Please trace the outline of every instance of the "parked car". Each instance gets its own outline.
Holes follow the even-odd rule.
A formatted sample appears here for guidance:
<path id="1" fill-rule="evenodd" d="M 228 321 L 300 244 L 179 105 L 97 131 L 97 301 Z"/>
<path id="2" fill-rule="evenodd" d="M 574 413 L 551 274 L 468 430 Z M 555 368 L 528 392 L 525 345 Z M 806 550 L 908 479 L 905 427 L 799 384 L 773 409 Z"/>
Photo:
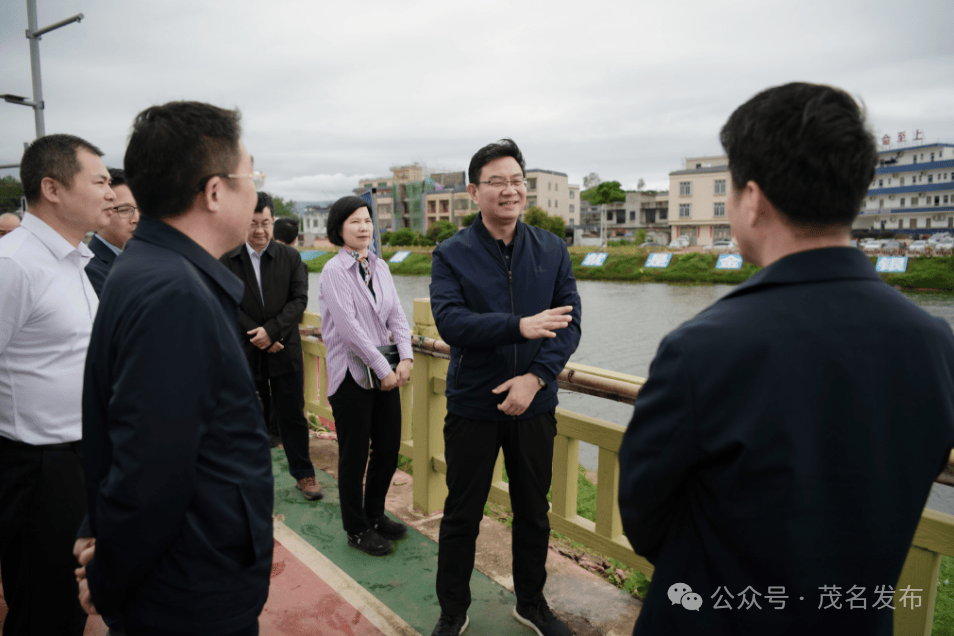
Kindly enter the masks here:
<path id="1" fill-rule="evenodd" d="M 861 245 L 861 249 L 866 252 L 878 251 L 882 249 L 882 245 L 880 241 L 873 239 L 866 239 Z"/>
<path id="2" fill-rule="evenodd" d="M 919 252 L 923 253 L 928 249 L 929 245 L 927 241 L 922 240 L 918 240 L 911 243 L 906 249 L 910 252 Z"/>
<path id="3" fill-rule="evenodd" d="M 901 247 L 900 241 L 896 240 L 887 240 L 882 245 L 882 251 L 893 252 L 899 251 Z"/>
<path id="4" fill-rule="evenodd" d="M 689 240 L 684 237 L 680 237 L 675 239 L 670 242 L 668 247 L 672 249 L 679 249 L 684 248 L 689 246 Z"/>
<path id="5" fill-rule="evenodd" d="M 735 244 L 730 240 L 717 240 L 712 243 L 713 244 L 702 247 L 704 251 L 712 251 L 713 253 L 720 252 L 729 252 L 737 250 Z"/>

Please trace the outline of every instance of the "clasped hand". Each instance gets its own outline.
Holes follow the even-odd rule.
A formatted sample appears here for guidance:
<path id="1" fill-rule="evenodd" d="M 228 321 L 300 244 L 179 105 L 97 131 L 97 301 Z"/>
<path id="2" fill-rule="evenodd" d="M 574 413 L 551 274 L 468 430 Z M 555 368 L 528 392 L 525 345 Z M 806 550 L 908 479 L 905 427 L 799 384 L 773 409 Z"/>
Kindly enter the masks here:
<path id="1" fill-rule="evenodd" d="M 496 407 L 509 416 L 519 416 L 528 408 L 541 387 L 537 375 L 529 373 L 508 380 L 491 391 L 496 395 L 508 390 L 507 398 Z"/>
<path id="2" fill-rule="evenodd" d="M 409 381 L 411 366 L 411 359 L 402 359 L 395 370 L 390 372 L 386 377 L 381 380 L 381 385 L 380 390 L 387 391 L 404 386 Z"/>
<path id="3" fill-rule="evenodd" d="M 86 575 L 86 566 L 93 558 L 95 551 L 95 538 L 91 537 L 81 537 L 76 540 L 73 552 L 80 566 L 74 571 L 79 589 L 79 599 L 82 609 L 89 615 L 97 615 L 98 612 L 92 603 L 88 582 Z"/>

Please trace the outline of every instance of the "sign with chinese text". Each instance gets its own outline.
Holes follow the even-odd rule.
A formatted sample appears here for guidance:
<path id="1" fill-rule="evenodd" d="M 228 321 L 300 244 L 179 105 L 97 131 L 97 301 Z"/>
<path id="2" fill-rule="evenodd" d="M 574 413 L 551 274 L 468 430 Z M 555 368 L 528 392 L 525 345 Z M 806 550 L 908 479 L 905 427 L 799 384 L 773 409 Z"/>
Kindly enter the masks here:
<path id="1" fill-rule="evenodd" d="M 908 257 L 896 256 L 879 256 L 876 266 L 876 271 L 884 273 L 901 273 L 906 272 Z"/>
<path id="2" fill-rule="evenodd" d="M 719 256 L 715 266 L 716 269 L 728 269 L 737 270 L 742 268 L 743 260 L 741 256 L 737 254 L 723 254 Z"/>
<path id="3" fill-rule="evenodd" d="M 603 263 L 605 263 L 607 254 L 606 252 L 591 252 L 583 257 L 583 262 L 579 264 L 585 267 L 603 267 Z"/>
<path id="4" fill-rule="evenodd" d="M 644 267 L 657 268 L 667 268 L 672 258 L 672 253 L 654 253 L 649 255 L 645 263 Z"/>
<path id="5" fill-rule="evenodd" d="M 398 251 L 389 259 L 389 263 L 400 263 L 404 261 L 411 252 L 409 251 Z"/>

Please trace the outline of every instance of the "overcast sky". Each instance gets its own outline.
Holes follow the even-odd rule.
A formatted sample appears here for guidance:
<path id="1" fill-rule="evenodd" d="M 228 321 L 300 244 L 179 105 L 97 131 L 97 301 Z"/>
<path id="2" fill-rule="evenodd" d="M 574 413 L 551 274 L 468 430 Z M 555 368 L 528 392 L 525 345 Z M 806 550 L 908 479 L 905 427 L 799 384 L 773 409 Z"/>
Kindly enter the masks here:
<path id="1" fill-rule="evenodd" d="M 683 167 L 685 157 L 721 153 L 717 132 L 734 108 L 763 88 L 795 80 L 835 84 L 864 100 L 877 137 L 922 129 L 926 140 L 954 143 L 954 1 L 928 0 L 906 5 L 882 1 L 830 0 L 775 3 L 764 0 L 654 2 L 593 0 L 585 2 L 326 1 L 168 0 L 147 3 L 98 0 L 38 0 L 38 24 L 42 27 L 81 12 L 85 19 L 45 35 L 40 42 L 46 131 L 77 134 L 102 148 L 107 165 L 120 167 L 132 118 L 146 106 L 183 98 L 242 110 L 245 141 L 272 194 L 301 201 L 328 201 L 351 192 L 360 177 L 389 175 L 390 166 L 418 161 L 433 169 L 465 170 L 472 154 L 487 142 L 509 135 L 522 147 L 528 166 L 565 172 L 576 185 L 591 171 L 633 190 L 641 177 L 651 189 L 669 189 L 668 173 Z M 1 0 L 0 5 L 0 92 L 32 97 L 25 0 Z M 32 109 L 0 102 L 0 164 L 19 162 L 24 143 L 35 137 Z"/>

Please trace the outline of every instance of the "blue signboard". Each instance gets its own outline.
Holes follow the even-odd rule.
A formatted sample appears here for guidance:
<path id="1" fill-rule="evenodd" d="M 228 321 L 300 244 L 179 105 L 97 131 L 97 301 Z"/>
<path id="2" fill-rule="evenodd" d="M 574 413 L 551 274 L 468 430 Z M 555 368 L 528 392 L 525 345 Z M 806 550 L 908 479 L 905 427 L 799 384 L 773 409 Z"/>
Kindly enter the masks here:
<path id="1" fill-rule="evenodd" d="M 322 255 L 328 252 L 317 250 L 312 251 L 305 251 L 301 252 L 301 260 L 306 261 L 311 260 L 317 258 Z"/>
<path id="2" fill-rule="evenodd" d="M 894 256 L 879 256 L 876 266 L 876 271 L 881 272 L 886 272 L 901 273 L 906 272 L 908 257 Z"/>
<path id="3" fill-rule="evenodd" d="M 608 255 L 607 253 L 597 252 L 588 253 L 584 258 L 581 264 L 582 266 L 591 267 L 599 267 L 603 265 Z"/>
<path id="4" fill-rule="evenodd" d="M 659 268 L 667 268 L 672 258 L 672 253 L 660 253 L 656 253 L 650 254 L 645 263 L 644 267 Z"/>
<path id="5" fill-rule="evenodd" d="M 743 260 L 741 256 L 737 254 L 721 254 L 719 257 L 715 266 L 716 269 L 741 269 L 743 262 Z"/>
<path id="6" fill-rule="evenodd" d="M 409 251 L 399 251 L 393 255 L 389 261 L 389 263 L 400 263 L 404 261 L 411 252 Z"/>

